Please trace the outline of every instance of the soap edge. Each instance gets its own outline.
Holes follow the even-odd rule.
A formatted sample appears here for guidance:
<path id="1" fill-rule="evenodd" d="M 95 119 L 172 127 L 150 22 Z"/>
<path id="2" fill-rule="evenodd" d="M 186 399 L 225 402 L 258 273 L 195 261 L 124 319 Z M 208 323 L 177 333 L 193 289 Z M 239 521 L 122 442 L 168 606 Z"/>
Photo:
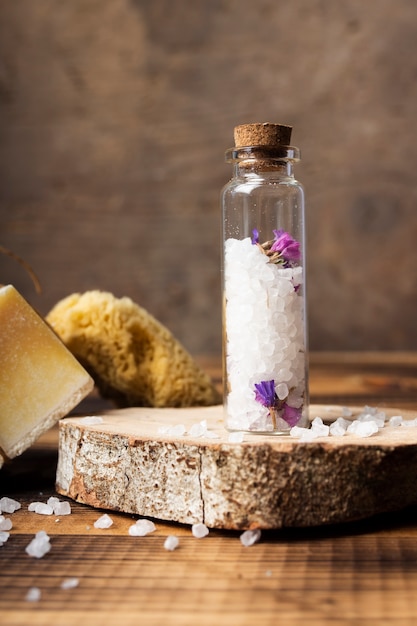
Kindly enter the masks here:
<path id="1" fill-rule="evenodd" d="M 84 399 L 94 388 L 94 381 L 86 371 L 86 382 L 81 386 L 66 399 L 65 403 L 60 405 L 57 409 L 51 412 L 43 421 L 39 423 L 18 442 L 8 450 L 7 458 L 12 459 L 20 455 L 27 449 L 45 432 L 54 426 L 60 419 L 64 417 Z M 0 457 L 0 467 L 2 465 Z"/>

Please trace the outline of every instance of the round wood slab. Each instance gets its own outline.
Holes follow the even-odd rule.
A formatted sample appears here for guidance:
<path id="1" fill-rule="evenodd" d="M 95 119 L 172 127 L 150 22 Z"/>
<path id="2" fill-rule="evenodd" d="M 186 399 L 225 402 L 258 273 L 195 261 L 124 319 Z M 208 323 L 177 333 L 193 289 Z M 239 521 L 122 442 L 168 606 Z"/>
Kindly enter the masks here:
<path id="1" fill-rule="evenodd" d="M 61 419 L 56 491 L 79 502 L 96 507 L 189 524 L 204 522 L 208 527 L 229 529 L 299 527 L 343 522 L 360 519 L 379 513 L 398 510 L 417 503 L 417 427 L 386 426 L 375 435 L 365 439 L 352 435 L 320 438 L 306 444 L 289 436 L 245 435 L 242 443 L 229 443 L 229 434 L 223 427 L 221 406 L 204 408 L 172 409 L 131 408 L 100 413 L 103 423 L 89 425 L 81 417 Z M 188 434 L 177 436 L 162 433 L 162 428 L 183 424 L 187 432 L 203 419 L 207 421 L 208 431 L 218 437 L 193 437 Z M 342 415 L 342 407 L 311 405 L 310 418 L 321 416 L 325 422 Z M 417 412 L 383 408 L 387 416 L 400 415 L 407 420 L 417 418 Z M 352 407 L 352 420 L 364 407 Z"/>

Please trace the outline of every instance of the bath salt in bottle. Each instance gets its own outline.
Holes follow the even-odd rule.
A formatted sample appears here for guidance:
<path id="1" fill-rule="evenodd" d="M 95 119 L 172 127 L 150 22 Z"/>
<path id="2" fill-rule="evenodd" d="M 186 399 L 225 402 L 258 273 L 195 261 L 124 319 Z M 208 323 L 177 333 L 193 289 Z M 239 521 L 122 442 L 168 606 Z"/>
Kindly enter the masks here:
<path id="1" fill-rule="evenodd" d="M 276 434 L 287 434 L 292 426 L 308 426 L 307 341 L 305 290 L 304 193 L 302 185 L 294 178 L 293 167 L 299 160 L 299 149 L 290 145 L 291 127 L 267 123 L 238 125 L 234 130 L 235 146 L 226 152 L 226 161 L 233 165 L 233 176 L 221 193 L 223 236 L 222 274 L 223 302 L 223 362 L 225 425 L 228 430 Z"/>

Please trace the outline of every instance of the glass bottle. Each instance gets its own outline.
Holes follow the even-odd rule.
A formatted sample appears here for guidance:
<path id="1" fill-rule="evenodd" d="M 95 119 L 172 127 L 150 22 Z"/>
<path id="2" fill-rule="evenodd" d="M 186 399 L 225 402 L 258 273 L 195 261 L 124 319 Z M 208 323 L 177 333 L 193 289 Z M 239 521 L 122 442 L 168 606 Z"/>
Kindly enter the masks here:
<path id="1" fill-rule="evenodd" d="M 304 193 L 302 185 L 294 178 L 293 167 L 300 157 L 298 148 L 290 146 L 291 127 L 275 124 L 265 123 L 237 126 L 234 131 L 235 147 L 226 151 L 226 161 L 233 165 L 233 177 L 224 187 L 221 194 L 223 235 L 222 276 L 223 300 L 223 366 L 225 425 L 228 430 L 280 434 L 287 434 L 293 426 L 307 427 L 308 423 L 307 342 L 305 280 Z"/>

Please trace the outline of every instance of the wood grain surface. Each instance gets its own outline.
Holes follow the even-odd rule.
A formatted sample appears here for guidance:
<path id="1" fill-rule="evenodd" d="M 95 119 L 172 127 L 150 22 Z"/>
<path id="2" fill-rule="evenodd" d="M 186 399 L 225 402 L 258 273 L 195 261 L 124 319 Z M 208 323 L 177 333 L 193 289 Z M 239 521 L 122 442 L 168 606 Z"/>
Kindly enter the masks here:
<path id="1" fill-rule="evenodd" d="M 92 626 L 134 625 L 211 626 L 266 626 L 280 624 L 292 626 L 339 624 L 351 626 L 370 624 L 403 626 L 415 624 L 417 619 L 417 508 L 412 507 L 399 513 L 385 514 L 360 522 L 318 528 L 264 531 L 259 543 L 247 548 L 240 543 L 240 532 L 212 530 L 204 540 L 194 538 L 188 525 L 156 522 L 156 531 L 144 538 L 128 536 L 128 529 L 134 520 L 130 514 L 110 513 L 114 524 L 107 530 L 94 529 L 94 521 L 104 512 L 71 501 L 72 514 L 59 519 L 27 512 L 28 503 L 55 495 L 54 484 L 57 456 L 57 429 L 52 429 L 35 446 L 0 471 L 0 494 L 14 497 L 22 503 L 22 509 L 9 516 L 13 521 L 10 539 L 0 550 L 0 623 L 4 626 L 73 626 L 83 621 Z M 350 381 L 343 392 L 344 404 L 358 393 L 352 380 L 364 376 L 387 381 L 387 385 L 363 397 L 364 403 L 369 399 L 375 404 L 391 404 L 389 381 L 399 380 L 405 371 L 412 378 L 416 373 L 417 358 L 378 355 L 374 360 L 367 355 L 322 355 L 316 358 L 313 354 L 311 376 L 313 401 L 317 400 L 315 389 L 320 388 L 320 398 L 332 396 L 334 379 Z M 27 556 L 24 548 L 41 528 L 50 533 L 52 550 L 40 560 Z M 162 546 L 167 535 L 176 535 L 180 542 L 178 549 L 169 553 Z M 417 393 L 410 388 L 402 394 L 404 403 L 417 409 Z M 38 586 L 42 595 L 38 602 L 25 601 L 26 593 L 31 586 Z M 79 578 L 78 588 L 64 590 L 60 588 L 62 581 L 71 577 Z M 90 397 L 83 408 L 103 406 L 98 398 Z M 326 386 L 327 371 L 332 373 Z"/>

